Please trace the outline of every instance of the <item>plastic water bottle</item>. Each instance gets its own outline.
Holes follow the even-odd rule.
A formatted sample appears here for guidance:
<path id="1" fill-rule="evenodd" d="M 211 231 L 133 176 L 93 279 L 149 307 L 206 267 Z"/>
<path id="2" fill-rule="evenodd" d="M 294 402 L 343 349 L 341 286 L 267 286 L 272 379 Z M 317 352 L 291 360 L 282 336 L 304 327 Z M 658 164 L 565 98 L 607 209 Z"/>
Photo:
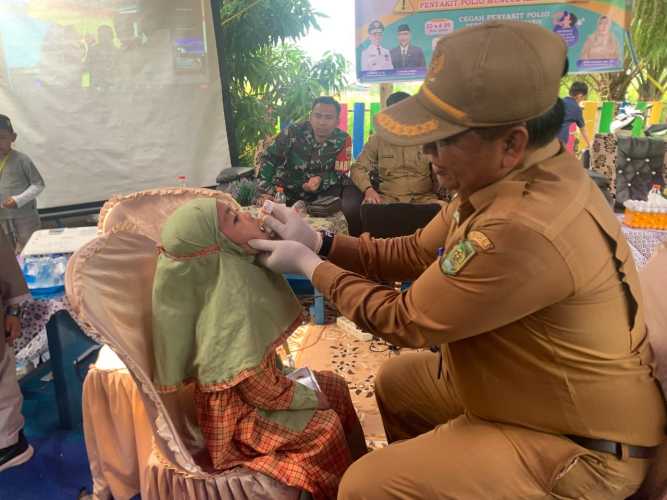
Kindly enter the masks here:
<path id="1" fill-rule="evenodd" d="M 306 204 L 304 200 L 298 200 L 297 202 L 292 205 L 293 210 L 300 214 L 301 216 L 305 216 L 307 215 L 307 211 Z"/>
<path id="2" fill-rule="evenodd" d="M 24 262 L 23 268 L 23 273 L 27 284 L 29 288 L 33 288 L 36 282 L 38 271 L 38 267 L 34 257 L 27 256 Z"/>
<path id="3" fill-rule="evenodd" d="M 177 178 L 178 187 L 184 188 L 187 187 L 187 177 L 183 175 L 178 175 Z"/>
<path id="4" fill-rule="evenodd" d="M 282 204 L 286 204 L 286 196 L 284 192 L 284 188 L 281 186 L 276 187 L 276 192 L 274 198 L 274 202 Z"/>

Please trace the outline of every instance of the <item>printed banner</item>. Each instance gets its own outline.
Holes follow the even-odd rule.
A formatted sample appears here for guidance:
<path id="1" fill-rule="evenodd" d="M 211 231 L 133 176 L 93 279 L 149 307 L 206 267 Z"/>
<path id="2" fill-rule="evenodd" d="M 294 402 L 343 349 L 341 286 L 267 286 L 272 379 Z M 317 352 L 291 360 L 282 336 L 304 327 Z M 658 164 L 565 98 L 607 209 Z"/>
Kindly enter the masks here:
<path id="1" fill-rule="evenodd" d="M 434 48 L 441 37 L 456 30 L 494 20 L 512 20 L 538 24 L 560 35 L 565 41 L 569 49 L 570 73 L 582 73 L 623 71 L 624 34 L 629 18 L 625 0 L 378 0 L 356 0 L 357 78 L 364 83 L 421 80 L 425 75 Z"/>
<path id="2" fill-rule="evenodd" d="M 222 95 L 210 0 L 0 0 L 0 113 L 9 115 L 19 137 L 14 147 L 32 158 L 45 179 L 47 186 L 38 199 L 39 208 L 44 208 L 105 200 L 113 195 L 149 188 L 177 185 L 177 176 L 186 176 L 188 185 L 214 185 L 217 174 L 230 163 L 222 100 Z"/>

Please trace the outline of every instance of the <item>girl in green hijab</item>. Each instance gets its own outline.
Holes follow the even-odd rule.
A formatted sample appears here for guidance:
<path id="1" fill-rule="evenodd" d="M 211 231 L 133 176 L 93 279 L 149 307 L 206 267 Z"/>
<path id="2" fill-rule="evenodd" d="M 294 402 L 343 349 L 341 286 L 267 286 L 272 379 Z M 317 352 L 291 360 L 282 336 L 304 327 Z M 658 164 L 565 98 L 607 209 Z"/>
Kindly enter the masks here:
<path id="1" fill-rule="evenodd" d="M 268 238 L 259 223 L 248 214 L 239 213 L 237 207 L 209 198 L 199 198 L 186 203 L 173 213 L 162 228 L 160 250 L 153 287 L 153 338 L 155 362 L 155 384 L 162 393 L 177 390 L 184 384 L 194 382 L 197 416 L 214 469 L 224 470 L 241 465 L 257 470 L 285 483 L 311 492 L 315 498 L 335 498 L 339 481 L 352 459 L 345 435 L 362 435 L 345 381 L 334 373 L 317 373 L 316 377 L 324 396 L 286 377 L 278 365 L 275 351 L 302 322 L 302 308 L 283 277 L 255 264 L 254 251 L 246 244 L 249 239 Z M 365 444 L 356 444 L 354 454 L 358 456 L 365 451 Z"/>

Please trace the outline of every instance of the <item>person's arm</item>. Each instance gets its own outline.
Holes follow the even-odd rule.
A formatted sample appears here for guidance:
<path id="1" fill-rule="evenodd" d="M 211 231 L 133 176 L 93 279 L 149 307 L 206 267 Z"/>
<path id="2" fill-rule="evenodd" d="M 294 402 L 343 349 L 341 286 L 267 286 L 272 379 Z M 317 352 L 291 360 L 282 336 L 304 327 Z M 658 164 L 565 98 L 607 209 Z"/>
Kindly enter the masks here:
<path id="1" fill-rule="evenodd" d="M 266 149 L 261 158 L 261 163 L 258 175 L 258 187 L 261 193 L 274 195 L 277 185 L 283 185 L 287 164 L 287 158 L 292 143 L 290 135 L 290 127 L 282 131 L 271 145 Z"/>
<path id="2" fill-rule="evenodd" d="M 451 204 L 441 210 L 425 228 L 418 230 L 414 235 L 385 239 L 377 239 L 365 234 L 358 238 L 342 235 L 336 235 L 330 252 L 327 257 L 330 262 L 341 268 L 367 277 L 372 280 L 381 281 L 398 281 L 415 279 L 422 274 L 437 257 L 438 250 L 443 244 L 444 236 L 451 224 L 453 211 L 457 204 Z"/>
<path id="3" fill-rule="evenodd" d="M 30 298 L 29 292 L 10 243 L 2 230 L 0 230 L 0 293 L 2 293 L 2 300 L 0 300 L 0 307 L 6 307 L 15 306 Z M 21 332 L 20 318 L 14 313 L 4 310 L 0 312 L 0 318 L 5 317 L 0 326 L 3 330 L 2 334 L 6 337 L 6 341 L 10 346 L 20 336 Z"/>
<path id="4" fill-rule="evenodd" d="M 422 49 L 419 47 L 417 47 L 419 53 L 418 62 L 418 67 L 426 67 L 425 57 L 424 54 L 423 49 Z"/>
<path id="5" fill-rule="evenodd" d="M 372 186 L 370 179 L 370 172 L 378 167 L 378 140 L 376 135 L 371 135 L 364 146 L 360 155 L 351 165 L 351 179 L 355 186 L 363 193 Z"/>
<path id="6" fill-rule="evenodd" d="M 451 268 L 456 259 L 448 253 L 431 264 L 425 272 L 404 292 L 380 286 L 357 274 L 341 269 L 331 262 L 323 262 L 315 268 L 312 281 L 315 287 L 323 293 L 345 317 L 352 319 L 361 328 L 399 346 L 420 347 L 452 342 L 494 330 L 531 314 L 563 299 L 572 293 L 574 286 L 568 266 L 552 244 L 541 235 L 519 224 L 502 221 L 473 229 L 483 233 L 492 246 L 486 250 L 474 245 L 475 253 L 471 255 L 466 254 L 467 261 L 455 274 L 448 274 L 443 270 Z M 365 260 L 370 264 L 374 259 L 383 260 L 377 255 L 368 255 Z"/>
<path id="7" fill-rule="evenodd" d="M 367 71 L 369 70 L 368 53 L 368 49 L 366 49 L 362 51 L 361 58 L 361 70 L 363 71 Z"/>
<path id="8" fill-rule="evenodd" d="M 30 294 L 15 255 L 11 244 L 4 231 L 0 230 L 0 293 L 2 293 L 2 302 L 5 306 L 18 304 L 30 298 Z"/>
<path id="9" fill-rule="evenodd" d="M 591 146 L 590 141 L 585 130 L 586 126 L 585 121 L 583 117 L 583 112 L 580 106 L 577 104 L 576 114 L 575 121 L 580 131 L 581 135 L 589 149 Z"/>
<path id="10" fill-rule="evenodd" d="M 3 205 L 4 206 L 10 208 L 20 207 L 24 206 L 35 199 L 43 191 L 45 184 L 42 177 L 32 161 L 28 157 L 24 157 L 19 160 L 18 165 L 29 185 L 22 193 L 14 195 L 8 198 Z"/>
<path id="11" fill-rule="evenodd" d="M 395 48 L 390 50 L 390 54 L 393 67 L 397 67 L 399 66 L 400 58 L 400 49 Z"/>
<path id="12" fill-rule="evenodd" d="M 340 267 L 378 280 L 399 280 L 416 278 L 433 262 L 448 230 L 452 222 L 452 215 L 458 207 L 459 202 L 452 202 L 442 209 L 426 227 L 409 236 L 387 239 L 374 239 L 366 234 L 359 238 L 336 234 L 331 248 L 327 253 L 328 259 Z M 250 246 L 264 253 L 263 264 L 276 272 L 299 272 L 309 277 L 321 261 L 315 254 L 320 252 L 324 242 L 319 232 L 315 231 L 299 214 L 283 205 L 274 204 L 270 215 L 265 218 L 265 225 L 280 236 L 280 240 L 253 240 L 249 242 Z M 291 248 L 290 243 L 297 243 L 305 248 L 306 254 L 301 254 L 297 248 Z M 295 252 L 299 253 L 301 260 L 308 260 L 309 266 L 305 266 L 306 262 L 295 262 Z M 299 268 L 301 263 L 304 269 L 292 270 L 285 269 Z M 331 245 L 327 239 L 327 246 Z M 315 267 L 305 269 L 311 265 Z"/>
<path id="13" fill-rule="evenodd" d="M 320 182 L 315 192 L 323 192 L 334 186 L 342 184 L 342 179 L 347 176 L 350 167 L 351 155 L 351 137 L 345 132 L 342 141 L 342 147 L 336 151 L 334 161 L 328 169 L 321 173 L 320 178 Z"/>
<path id="14" fill-rule="evenodd" d="M 44 184 L 40 185 L 36 184 L 31 184 L 26 190 L 19 194 L 12 196 L 18 208 L 20 208 L 25 205 L 37 198 L 37 197 L 44 189 Z"/>

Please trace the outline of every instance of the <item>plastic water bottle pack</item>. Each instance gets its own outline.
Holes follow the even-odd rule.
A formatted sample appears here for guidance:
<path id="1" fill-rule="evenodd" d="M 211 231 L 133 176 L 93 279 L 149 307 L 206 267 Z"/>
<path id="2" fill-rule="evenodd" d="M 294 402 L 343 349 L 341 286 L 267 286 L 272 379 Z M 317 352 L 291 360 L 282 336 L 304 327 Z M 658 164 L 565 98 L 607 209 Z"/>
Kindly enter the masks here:
<path id="1" fill-rule="evenodd" d="M 58 294 L 64 290 L 64 278 L 68 259 L 68 255 L 64 254 L 56 254 L 45 256 L 25 256 L 22 269 L 27 284 L 33 295 L 37 297 L 42 297 L 48 295 Z"/>

